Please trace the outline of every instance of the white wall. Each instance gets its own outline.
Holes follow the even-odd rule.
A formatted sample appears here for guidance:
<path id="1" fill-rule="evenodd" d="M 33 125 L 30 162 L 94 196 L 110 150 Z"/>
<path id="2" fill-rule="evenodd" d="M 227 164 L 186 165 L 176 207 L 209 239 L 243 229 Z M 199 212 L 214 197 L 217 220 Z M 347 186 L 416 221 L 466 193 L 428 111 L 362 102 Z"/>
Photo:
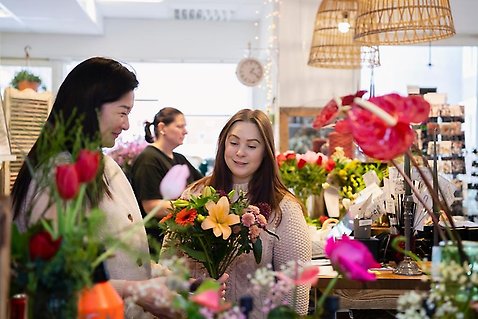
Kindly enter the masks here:
<path id="1" fill-rule="evenodd" d="M 320 2 L 319 0 L 281 0 L 279 32 L 279 105 L 291 107 L 300 106 L 322 106 L 334 96 L 341 96 L 355 92 L 359 86 L 359 71 L 316 68 L 307 65 L 316 13 Z"/>
<path id="2" fill-rule="evenodd" d="M 0 55 L 4 58 L 11 57 L 24 58 L 24 46 L 30 45 L 32 58 L 65 59 L 80 60 L 95 55 L 102 55 L 114 57 L 128 61 L 176 61 L 205 62 L 232 61 L 237 60 L 242 56 L 247 44 L 255 35 L 255 29 L 252 22 L 231 22 L 189 21 L 174 21 L 143 19 L 104 19 L 104 34 L 97 36 L 20 33 L 2 33 L 0 40 Z"/>

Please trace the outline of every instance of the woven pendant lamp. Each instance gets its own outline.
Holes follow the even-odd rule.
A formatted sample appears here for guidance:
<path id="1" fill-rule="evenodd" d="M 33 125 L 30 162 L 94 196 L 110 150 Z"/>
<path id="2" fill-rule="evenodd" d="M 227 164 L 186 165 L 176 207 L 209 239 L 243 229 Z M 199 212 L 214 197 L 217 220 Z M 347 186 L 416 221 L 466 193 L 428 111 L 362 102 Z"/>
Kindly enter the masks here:
<path id="1" fill-rule="evenodd" d="M 353 69 L 360 68 L 362 64 L 367 64 L 375 66 L 379 65 L 378 47 L 369 47 L 363 49 L 354 42 L 353 38 L 355 26 L 355 21 L 358 11 L 358 0 L 323 0 L 320 5 L 317 13 L 309 58 L 308 65 L 316 67 L 342 69 Z"/>
<path id="2" fill-rule="evenodd" d="M 409 44 L 432 41 L 449 37 L 455 34 L 455 30 L 449 2 L 449 0 L 359 0 L 359 5 L 354 38 L 356 42 L 366 45 L 388 45 Z"/>

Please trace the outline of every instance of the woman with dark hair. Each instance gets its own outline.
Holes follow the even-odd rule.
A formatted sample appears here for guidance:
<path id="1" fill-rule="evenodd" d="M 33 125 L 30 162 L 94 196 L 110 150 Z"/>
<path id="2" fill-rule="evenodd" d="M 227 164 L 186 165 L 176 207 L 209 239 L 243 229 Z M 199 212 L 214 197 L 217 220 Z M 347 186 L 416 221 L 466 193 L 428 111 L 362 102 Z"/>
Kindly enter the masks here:
<path id="1" fill-rule="evenodd" d="M 69 73 L 60 87 L 49 117 L 45 125 L 55 127 L 61 120 L 61 125 L 67 125 L 64 132 L 73 134 L 74 119 L 79 119 L 84 137 L 92 141 L 99 140 L 102 147 L 112 147 L 122 131 L 129 128 L 128 116 L 134 104 L 134 89 L 139 85 L 135 75 L 119 62 L 107 58 L 95 57 L 82 62 Z M 151 267 L 146 233 L 142 221 L 142 217 L 132 189 L 124 173 L 112 158 L 104 156 L 103 166 L 97 180 L 98 188 L 88 190 L 87 197 L 92 208 L 98 206 L 105 214 L 105 225 L 99 228 L 99 238 L 119 237 L 124 229 L 138 222 L 137 230 L 128 240 L 128 247 L 142 257 L 136 258 L 129 252 L 117 250 L 114 256 L 106 260 L 106 266 L 113 285 L 123 299 L 129 297 L 141 284 L 152 283 L 157 279 L 151 279 Z M 14 216 L 15 222 L 21 231 L 25 231 L 30 223 L 37 221 L 45 211 L 44 217 L 55 219 L 56 214 L 55 205 L 48 206 L 49 196 L 46 191 L 37 188 L 25 162 L 19 173 L 12 190 Z M 146 290 L 137 302 L 143 308 L 162 317 L 172 316 L 167 309 L 158 309 L 154 304 L 154 293 Z M 43 164 L 38 162 L 37 151 L 40 140 L 46 138 L 44 129 L 26 159 L 35 171 Z M 73 145 L 65 144 L 61 153 L 51 155 L 55 161 L 70 161 Z M 126 308 L 126 317 L 139 317 L 137 308 Z"/>
<path id="2" fill-rule="evenodd" d="M 159 206 L 162 208 L 158 212 L 158 218 L 164 217 L 167 213 L 167 209 L 170 208 L 170 199 L 163 201 L 163 195 L 160 193 L 159 186 L 166 173 L 175 165 L 180 164 L 186 164 L 190 172 L 187 182 L 189 184 L 203 177 L 199 171 L 182 155 L 173 151 L 177 147 L 182 144 L 187 133 L 185 117 L 181 111 L 171 107 L 167 107 L 160 110 L 155 116 L 153 122 L 145 122 L 145 138 L 147 142 L 152 144 L 146 147 L 136 159 L 132 166 L 131 175 L 131 183 L 142 213 L 144 217 L 155 207 Z M 157 220 L 151 226 L 147 226 L 147 232 L 157 241 L 161 244 L 163 237 L 162 233 L 157 224 Z M 151 133 L 151 125 L 154 130 L 154 139 Z M 156 245 L 152 244 L 150 248 L 153 250 Z"/>
<path id="3" fill-rule="evenodd" d="M 254 296 L 254 309 L 251 318 L 267 318 L 260 311 L 264 305 L 265 296 L 259 295 L 250 289 L 248 274 L 252 274 L 258 268 L 271 264 L 274 270 L 280 270 L 280 267 L 290 261 L 297 261 L 306 262 L 311 260 L 311 240 L 305 220 L 301 204 L 288 190 L 280 179 L 275 157 L 275 152 L 272 126 L 269 119 L 265 113 L 259 110 L 242 109 L 238 112 L 226 123 L 219 136 L 215 165 L 211 176 L 206 177 L 193 184 L 182 195 L 186 198 L 192 194 L 198 195 L 206 185 L 212 186 L 217 190 L 228 192 L 234 189 L 237 195 L 239 190 L 245 191 L 250 204 L 268 203 L 271 207 L 272 211 L 268 219 L 268 224 L 267 228 L 278 235 L 279 239 L 262 232 L 261 237 L 263 247 L 261 264 L 257 264 L 252 253 L 240 255 L 226 271 L 229 275 L 226 293 L 226 301 L 238 302 L 241 296 L 248 294 Z M 296 310 L 301 314 L 307 314 L 308 305 L 309 287 L 299 286 L 296 297 Z M 207 272 L 199 263 L 192 262 L 192 276 L 197 278 L 206 276 Z M 294 297 L 289 295 L 291 305 Z M 164 242 L 169 242 L 167 237 Z"/>

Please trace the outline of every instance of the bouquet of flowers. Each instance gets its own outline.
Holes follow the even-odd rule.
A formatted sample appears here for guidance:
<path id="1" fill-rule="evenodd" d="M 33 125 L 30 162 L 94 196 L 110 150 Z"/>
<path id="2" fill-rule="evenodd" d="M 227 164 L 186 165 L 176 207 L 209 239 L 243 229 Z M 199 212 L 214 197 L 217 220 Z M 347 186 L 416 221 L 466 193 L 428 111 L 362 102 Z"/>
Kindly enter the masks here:
<path id="1" fill-rule="evenodd" d="M 327 162 L 327 157 L 320 153 L 309 151 L 304 154 L 298 154 L 293 151 L 287 151 L 284 153 L 279 153 L 276 157 L 281 177 L 285 185 L 294 192 L 295 196 L 299 198 L 304 205 L 310 195 L 318 195 L 321 193 L 323 184 L 326 180 L 327 176 L 327 168 L 325 165 Z"/>
<path id="2" fill-rule="evenodd" d="M 388 175 L 387 165 L 379 162 L 371 163 L 362 163 L 357 159 L 353 159 L 346 157 L 343 151 L 340 147 L 337 147 L 335 152 L 330 158 L 326 165 L 328 173 L 327 176 L 327 181 L 324 187 L 328 187 L 330 185 L 337 186 L 339 194 L 342 199 L 346 198 L 352 200 L 356 198 L 358 192 L 364 189 L 366 186 L 362 176 L 366 173 L 371 170 L 375 171 L 380 181 Z"/>
<path id="3" fill-rule="evenodd" d="M 252 251 L 257 263 L 261 262 L 262 248 L 262 243 L 259 236 L 262 230 L 276 236 L 266 229 L 267 219 L 271 212 L 270 205 L 261 202 L 257 206 L 249 205 L 244 193 L 239 193 L 237 200 L 233 200 L 235 191 L 231 191 L 228 195 L 216 190 L 208 185 L 199 196 L 192 195 L 189 200 L 179 199 L 171 202 L 172 206 L 171 212 L 160 221 L 159 225 L 170 237 L 176 247 L 193 259 L 201 263 L 212 278 L 217 279 L 223 274 L 237 256 Z"/>

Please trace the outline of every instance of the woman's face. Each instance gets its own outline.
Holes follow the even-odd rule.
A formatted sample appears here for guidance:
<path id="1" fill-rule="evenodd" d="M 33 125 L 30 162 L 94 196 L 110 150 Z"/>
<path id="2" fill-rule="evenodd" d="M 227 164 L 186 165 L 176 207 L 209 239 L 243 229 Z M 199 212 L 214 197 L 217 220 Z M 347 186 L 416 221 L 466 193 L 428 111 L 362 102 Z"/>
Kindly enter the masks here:
<path id="1" fill-rule="evenodd" d="M 264 156 L 265 147 L 265 143 L 261 136 L 257 127 L 254 123 L 240 121 L 233 124 L 226 138 L 225 150 L 224 157 L 226 164 L 233 174 L 233 183 L 240 184 L 249 182 L 253 175 L 257 170 L 261 164 Z"/>
<path id="2" fill-rule="evenodd" d="M 130 91 L 124 95 L 117 101 L 106 103 L 101 106 L 101 110 L 99 114 L 99 125 L 101 136 L 102 147 L 113 147 L 117 138 L 123 130 L 129 130 L 129 123 L 128 116 L 132 109 L 134 101 L 134 92 Z"/>
<path id="3" fill-rule="evenodd" d="M 186 123 L 184 115 L 178 114 L 175 118 L 173 122 L 172 122 L 167 125 L 163 126 L 162 130 L 159 130 L 165 133 L 163 134 L 160 133 L 162 138 L 164 138 L 168 143 L 170 145 L 174 148 L 178 146 L 183 144 L 185 136 L 188 132 L 186 129 Z"/>

